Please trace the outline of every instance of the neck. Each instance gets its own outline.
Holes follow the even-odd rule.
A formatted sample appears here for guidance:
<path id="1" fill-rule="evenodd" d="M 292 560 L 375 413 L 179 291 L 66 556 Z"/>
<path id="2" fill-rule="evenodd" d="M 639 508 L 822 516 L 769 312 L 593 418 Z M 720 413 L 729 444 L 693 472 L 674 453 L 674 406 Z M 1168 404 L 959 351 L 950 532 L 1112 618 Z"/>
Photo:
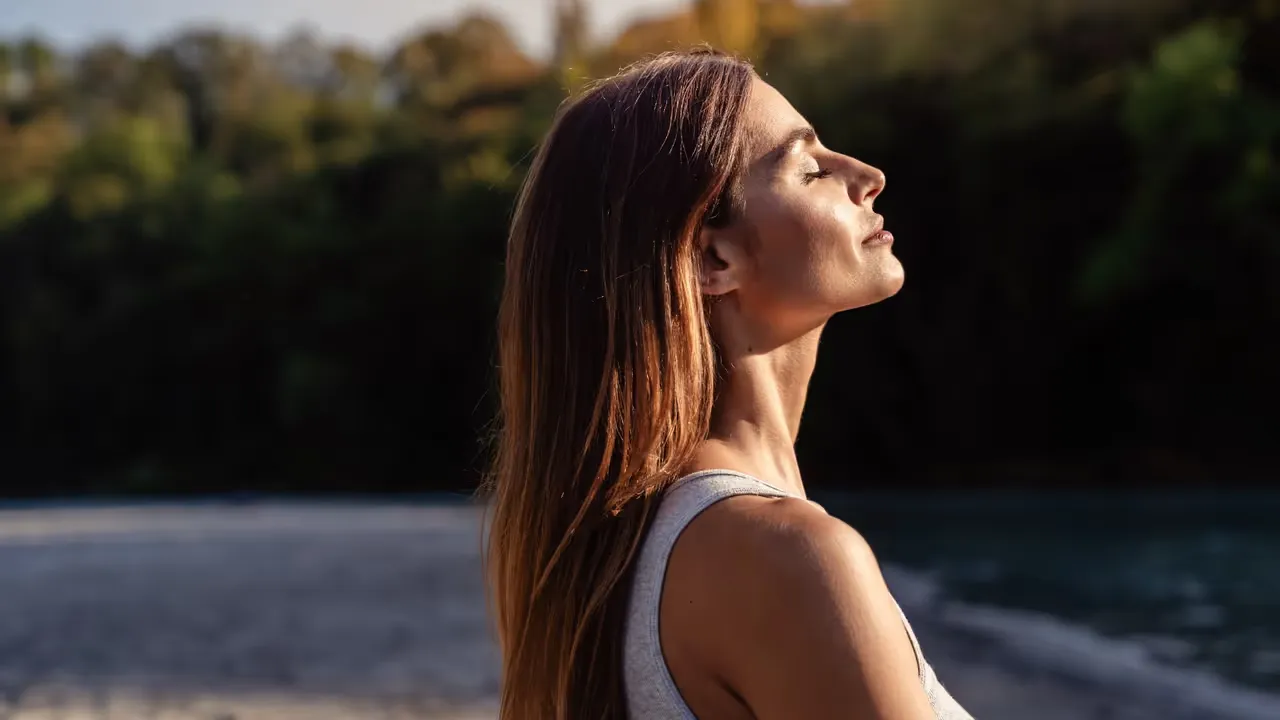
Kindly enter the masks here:
<path id="1" fill-rule="evenodd" d="M 749 342 L 737 342 L 731 337 L 722 342 L 721 350 L 727 373 L 721 383 L 708 439 L 700 449 L 695 464 L 701 467 L 722 467 L 752 474 L 793 493 L 805 496 L 794 448 L 809 383 L 815 365 L 821 330 L 820 326 L 795 339 L 765 351 L 755 350 Z"/>

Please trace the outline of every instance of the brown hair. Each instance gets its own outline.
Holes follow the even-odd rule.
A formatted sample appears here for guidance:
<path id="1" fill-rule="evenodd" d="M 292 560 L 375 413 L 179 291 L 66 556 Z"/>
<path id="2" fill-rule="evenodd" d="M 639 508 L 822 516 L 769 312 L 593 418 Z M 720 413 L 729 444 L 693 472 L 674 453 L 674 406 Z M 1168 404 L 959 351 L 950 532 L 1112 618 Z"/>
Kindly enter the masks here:
<path id="1" fill-rule="evenodd" d="M 501 716 L 504 720 L 591 720 L 626 717 L 622 685 L 622 635 L 630 567 L 661 491 L 680 473 L 708 432 L 717 366 L 699 285 L 699 231 L 704 224 L 724 224 L 733 211 L 744 110 L 754 74 L 748 63 L 710 50 L 663 54 L 599 82 L 563 106 L 536 157 L 519 198 L 509 238 L 498 337 L 500 412 L 494 464 L 488 486 L 493 500 L 487 566 L 503 664 Z"/>

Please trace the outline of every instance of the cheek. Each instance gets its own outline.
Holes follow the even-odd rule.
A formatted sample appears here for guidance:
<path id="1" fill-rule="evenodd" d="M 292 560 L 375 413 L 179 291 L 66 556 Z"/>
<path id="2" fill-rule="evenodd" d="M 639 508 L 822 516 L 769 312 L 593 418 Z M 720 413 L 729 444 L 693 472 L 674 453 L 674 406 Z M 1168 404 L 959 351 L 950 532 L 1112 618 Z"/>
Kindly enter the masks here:
<path id="1" fill-rule="evenodd" d="M 860 239 L 855 237 L 855 232 L 860 226 L 860 210 L 851 202 L 840 202 L 826 207 L 821 214 L 821 227 L 815 228 L 815 233 L 827 250 L 836 257 L 855 259 L 859 256 Z"/>
<path id="2" fill-rule="evenodd" d="M 902 268 L 889 248 L 864 249 L 860 243 L 871 226 L 865 212 L 846 198 L 825 196 L 815 189 L 803 193 L 766 195 L 749 198 L 747 223 L 752 235 L 752 270 L 754 291 L 749 293 L 766 306 L 779 310 L 786 308 L 804 313 L 814 310 L 826 313 L 869 304 L 894 294 L 902 283 Z"/>
<path id="3" fill-rule="evenodd" d="M 754 270 L 760 290 L 774 302 L 808 304 L 839 291 L 835 286 L 847 284 L 850 274 L 858 274 L 859 258 L 850 239 L 853 213 L 834 204 L 822 205 L 809 201 L 801 202 L 794 198 L 774 198 L 772 203 L 757 205 L 759 213 L 753 220 L 756 237 Z"/>
<path id="4" fill-rule="evenodd" d="M 902 284 L 902 267 L 889 248 L 864 249 L 861 243 L 870 227 L 863 211 L 851 202 L 832 200 L 826 202 L 816 199 L 792 206 L 778 218 L 777 228 L 786 227 L 788 235 L 785 240 L 786 256 L 774 258 L 773 268 L 763 268 L 778 296 L 788 298 L 788 302 L 840 310 L 864 305 L 895 294 Z"/>
<path id="5" fill-rule="evenodd" d="M 825 283 L 832 274 L 843 275 L 857 271 L 861 258 L 854 236 L 859 223 L 858 210 L 852 203 L 819 200 L 805 202 L 792 207 L 790 215 L 794 230 L 795 245 L 807 268 L 807 273 L 813 283 Z"/>
<path id="6" fill-rule="evenodd" d="M 820 218 L 807 208 L 785 198 L 773 197 L 759 206 L 760 213 L 755 219 L 756 239 L 756 270 L 767 284 L 792 284 L 802 282 L 814 264 L 821 262 L 823 246 Z"/>

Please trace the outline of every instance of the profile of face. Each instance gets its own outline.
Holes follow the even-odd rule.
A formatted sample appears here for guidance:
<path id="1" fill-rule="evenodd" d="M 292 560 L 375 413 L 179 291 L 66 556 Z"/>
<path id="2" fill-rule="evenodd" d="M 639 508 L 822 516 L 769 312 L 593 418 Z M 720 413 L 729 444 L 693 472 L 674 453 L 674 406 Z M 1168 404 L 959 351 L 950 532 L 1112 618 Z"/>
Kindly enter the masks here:
<path id="1" fill-rule="evenodd" d="M 743 335 L 757 347 L 779 345 L 819 327 L 837 312 L 874 303 L 896 294 L 904 281 L 904 270 L 892 251 L 893 236 L 884 230 L 883 218 L 874 212 L 873 203 L 886 184 L 882 171 L 823 146 L 803 116 L 772 86 L 755 77 L 745 111 L 738 207 L 723 227 L 705 227 L 702 236 L 702 293 L 713 296 L 712 323 L 717 334 Z"/>

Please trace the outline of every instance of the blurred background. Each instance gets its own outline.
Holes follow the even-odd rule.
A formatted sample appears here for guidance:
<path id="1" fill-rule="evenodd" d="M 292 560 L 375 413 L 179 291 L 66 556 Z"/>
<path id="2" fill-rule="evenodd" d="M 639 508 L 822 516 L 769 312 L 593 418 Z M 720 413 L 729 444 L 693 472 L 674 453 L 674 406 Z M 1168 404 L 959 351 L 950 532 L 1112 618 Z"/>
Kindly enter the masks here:
<path id="1" fill-rule="evenodd" d="M 534 147 L 566 94 L 651 53 L 705 41 L 744 55 L 814 123 L 825 144 L 885 169 L 889 185 L 880 202 L 909 277 L 899 297 L 836 319 L 826 334 L 798 449 L 812 493 L 871 539 L 945 683 L 982 718 L 1050 717 L 1024 700 L 1057 696 L 1069 718 L 1280 717 L 1280 444 L 1280 0 L 424 0 L 329 1 L 4 0 L 0 8 L 0 498 L 0 715 L 93 706 L 102 717 L 149 717 L 165 708 L 199 718 L 428 717 L 489 707 L 497 683 L 479 583 L 477 510 L 465 501 L 483 473 L 493 401 L 494 324 L 507 219 Z"/>

